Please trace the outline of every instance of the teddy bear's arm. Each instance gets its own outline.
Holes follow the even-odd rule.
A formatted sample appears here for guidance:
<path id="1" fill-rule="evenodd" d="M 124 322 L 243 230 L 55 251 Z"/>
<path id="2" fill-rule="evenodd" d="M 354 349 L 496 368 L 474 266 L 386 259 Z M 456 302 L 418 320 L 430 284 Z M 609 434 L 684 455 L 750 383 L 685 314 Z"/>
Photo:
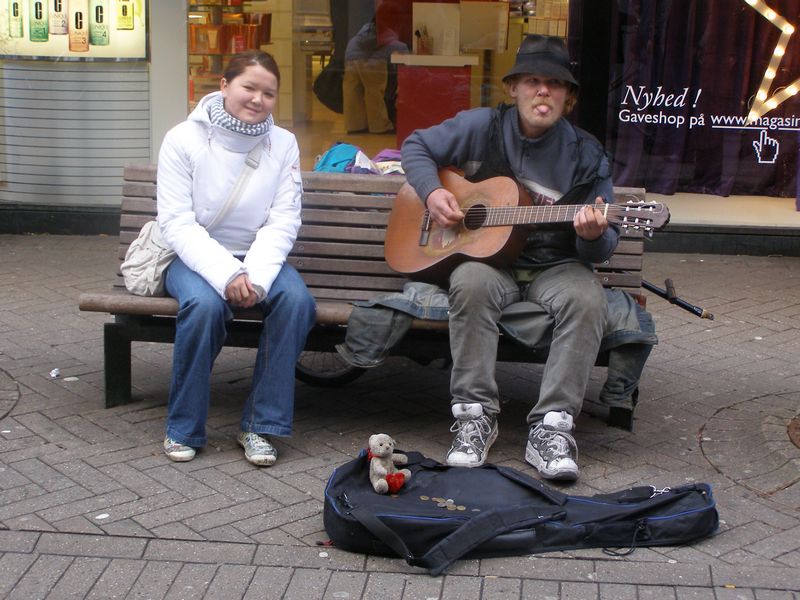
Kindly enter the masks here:
<path id="1" fill-rule="evenodd" d="M 407 464 L 408 460 L 408 458 L 405 454 L 395 453 L 392 456 L 392 460 L 394 464 L 398 464 L 403 465 Z"/>

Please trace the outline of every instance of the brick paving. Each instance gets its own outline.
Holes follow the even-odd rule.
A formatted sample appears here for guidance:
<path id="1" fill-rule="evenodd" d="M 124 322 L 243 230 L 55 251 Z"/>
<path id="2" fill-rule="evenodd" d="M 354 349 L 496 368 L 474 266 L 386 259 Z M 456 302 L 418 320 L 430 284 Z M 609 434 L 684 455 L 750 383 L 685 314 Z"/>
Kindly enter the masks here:
<path id="1" fill-rule="evenodd" d="M 701 320 L 649 293 L 648 303 L 660 340 L 647 363 L 633 433 L 607 427 L 595 399 L 605 373 L 596 369 L 577 431 L 582 477 L 569 491 L 588 494 L 644 483 L 662 486 L 702 480 L 713 484 L 722 522 L 716 536 L 686 547 L 645 548 L 620 559 L 590 550 L 458 562 L 445 576 L 433 578 L 397 559 L 352 554 L 316 544 L 327 539 L 322 524 L 323 488 L 332 468 L 356 455 L 371 432 L 388 431 L 402 446 L 441 459 L 449 444 L 448 372 L 397 358 L 341 389 L 317 389 L 298 383 L 295 437 L 276 441 L 282 458 L 269 470 L 249 466 L 234 440 L 239 412 L 248 388 L 253 349 L 224 349 L 215 369 L 208 446 L 190 463 L 169 463 L 161 451 L 172 346 L 134 343 L 134 404 L 103 409 L 102 314 L 79 313 L 76 300 L 81 291 L 108 289 L 115 266 L 115 237 L 0 236 L 0 536 L 0 598 L 107 598 L 468 599 L 593 599 L 800 600 L 800 450 L 790 442 L 785 425 L 800 412 L 800 258 L 649 253 L 644 275 L 659 287 L 670 276 L 682 297 L 715 313 L 716 321 Z M 497 371 L 502 393 L 501 433 L 490 460 L 532 473 L 523 460 L 524 418 L 539 382 L 540 367 L 503 363 Z"/>

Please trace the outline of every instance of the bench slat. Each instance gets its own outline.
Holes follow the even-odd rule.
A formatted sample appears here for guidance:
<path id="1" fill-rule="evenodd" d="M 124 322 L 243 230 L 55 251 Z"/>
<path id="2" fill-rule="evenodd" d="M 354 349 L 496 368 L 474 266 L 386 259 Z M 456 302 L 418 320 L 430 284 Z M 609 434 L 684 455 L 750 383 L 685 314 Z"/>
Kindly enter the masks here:
<path id="1" fill-rule="evenodd" d="M 304 189 L 303 194 L 303 207 L 332 207 L 338 209 L 346 208 L 361 209 L 375 209 L 385 211 L 391 211 L 393 204 L 394 196 L 383 196 L 360 194 L 349 194 L 342 192 L 317 192 Z"/>
<path id="2" fill-rule="evenodd" d="M 157 165 L 153 164 L 143 164 L 134 163 L 125 165 L 124 170 L 124 179 L 127 181 L 134 181 L 155 182 L 157 174 Z"/>
<path id="3" fill-rule="evenodd" d="M 135 232 L 134 238 L 129 241 L 133 241 L 138 234 L 143 225 L 148 222 L 153 220 L 155 216 L 151 214 L 137 214 L 123 213 L 120 217 L 120 225 L 121 229 L 129 230 Z"/>
<path id="4" fill-rule="evenodd" d="M 124 196 L 121 205 L 121 214 L 132 213 L 140 213 L 148 215 L 151 218 L 155 218 L 156 214 L 156 202 L 155 198 L 139 197 L 130 197 Z"/>
<path id="5" fill-rule="evenodd" d="M 386 228 L 390 213 L 367 210 L 329 210 L 309 209 L 307 208 L 302 210 L 302 223 L 309 225 L 322 223 L 326 226 L 338 226 L 342 225 L 353 226 L 363 226 L 380 227 L 382 231 Z"/>
<path id="6" fill-rule="evenodd" d="M 322 242 L 298 238 L 290 256 L 304 257 L 305 256 L 322 256 L 326 257 L 331 256 L 339 258 L 370 258 L 384 260 L 384 252 L 382 244 L 368 244 L 333 242 Z"/>
<path id="7" fill-rule="evenodd" d="M 335 258 L 301 257 L 290 255 L 288 262 L 303 274 L 314 272 L 320 272 L 337 274 L 360 274 L 394 276 L 398 275 L 383 261 L 355 260 L 351 259 Z"/>
<path id="8" fill-rule="evenodd" d="M 139 197 L 156 198 L 156 187 L 155 183 L 145 182 L 139 182 L 123 181 L 122 192 L 123 196 L 134 197 Z"/>
<path id="9" fill-rule="evenodd" d="M 405 181 L 405 177 L 395 176 L 365 175 L 359 174 L 303 172 L 302 176 L 304 190 L 315 191 L 339 191 L 351 193 L 387 194 L 395 195 Z"/>
<path id="10" fill-rule="evenodd" d="M 308 288 L 312 295 L 319 301 L 318 304 L 324 304 L 330 301 L 340 301 L 349 302 L 370 300 L 386 293 L 388 290 L 361 289 L 344 289 L 337 287 L 330 287 L 313 285 L 309 283 Z"/>
<path id="11" fill-rule="evenodd" d="M 354 241 L 368 242 L 382 245 L 384 240 L 385 230 L 375 228 L 371 229 L 352 227 L 331 227 L 320 225 L 302 225 L 299 232 L 298 238 L 302 240 L 308 239 L 311 240 Z"/>
<path id="12" fill-rule="evenodd" d="M 308 286 L 350 289 L 360 289 L 373 290 L 383 292 L 391 292 L 401 290 L 403 285 L 407 279 L 401 276 L 389 276 L 383 277 L 377 276 L 311 272 L 304 272 L 303 277 Z"/>
<path id="13" fill-rule="evenodd" d="M 597 270 L 635 270 L 640 271 L 642 267 L 643 261 L 642 255 L 625 255 L 615 254 L 608 260 L 594 265 Z"/>

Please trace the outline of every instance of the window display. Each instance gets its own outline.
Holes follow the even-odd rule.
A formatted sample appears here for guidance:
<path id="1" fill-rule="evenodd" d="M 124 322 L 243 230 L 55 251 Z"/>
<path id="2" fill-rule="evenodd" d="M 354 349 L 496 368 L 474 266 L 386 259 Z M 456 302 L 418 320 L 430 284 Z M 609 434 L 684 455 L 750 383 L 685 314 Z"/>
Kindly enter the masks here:
<path id="1" fill-rule="evenodd" d="M 147 60 L 147 0 L 0 0 L 0 48 L 4 59 L 95 60 Z"/>
<path id="2" fill-rule="evenodd" d="M 617 6 L 613 14 L 612 43 L 608 57 L 611 64 L 607 148 L 614 157 L 614 184 L 646 187 L 649 192 L 667 194 L 683 192 L 723 196 L 742 195 L 793 197 L 797 193 L 798 137 L 800 122 L 800 56 L 797 31 L 800 0 L 718 0 L 706 2 L 661 4 L 648 0 L 636 0 Z"/>
<path id="3" fill-rule="evenodd" d="M 189 88 L 190 107 L 206 94 L 219 89 L 223 65 L 231 55 L 245 50 L 260 48 L 270 41 L 271 15 L 252 11 L 250 2 L 246 7 L 241 0 L 207 0 L 203 2 L 188 2 Z"/>

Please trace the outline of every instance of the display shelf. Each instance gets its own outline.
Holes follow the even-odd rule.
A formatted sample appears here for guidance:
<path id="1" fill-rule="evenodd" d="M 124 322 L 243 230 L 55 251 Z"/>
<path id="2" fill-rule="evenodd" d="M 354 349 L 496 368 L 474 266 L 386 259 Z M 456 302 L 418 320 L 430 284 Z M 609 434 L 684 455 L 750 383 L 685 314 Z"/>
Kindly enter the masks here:
<path id="1" fill-rule="evenodd" d="M 259 48 L 270 41 L 271 25 L 271 14 L 256 12 L 250 12 L 241 0 L 206 0 L 202 2 L 187 2 L 188 40 L 188 96 L 190 109 L 206 94 L 219 89 L 219 84 L 225 64 L 229 57 L 241 51 Z"/>

